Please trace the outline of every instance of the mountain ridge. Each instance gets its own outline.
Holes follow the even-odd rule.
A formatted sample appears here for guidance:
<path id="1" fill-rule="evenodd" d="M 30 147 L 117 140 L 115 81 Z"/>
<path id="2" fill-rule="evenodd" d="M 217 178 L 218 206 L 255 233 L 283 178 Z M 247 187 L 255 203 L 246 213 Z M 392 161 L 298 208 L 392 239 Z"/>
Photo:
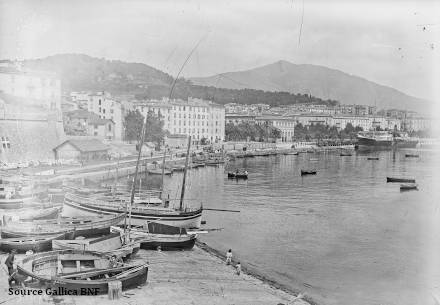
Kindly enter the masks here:
<path id="1" fill-rule="evenodd" d="M 362 77 L 344 72 L 340 70 L 312 64 L 294 64 L 285 60 L 280 60 L 274 63 L 261 66 L 251 69 L 231 72 L 227 72 L 206 77 L 192 77 L 188 79 L 197 85 L 233 89 L 242 89 L 246 88 L 271 91 L 281 91 L 304 94 L 311 94 L 319 98 L 337 100 L 343 104 L 360 104 L 372 106 L 376 105 L 380 108 L 395 108 L 420 111 L 421 108 L 428 108 L 432 105 L 430 101 L 411 96 L 394 88 L 374 82 Z"/>

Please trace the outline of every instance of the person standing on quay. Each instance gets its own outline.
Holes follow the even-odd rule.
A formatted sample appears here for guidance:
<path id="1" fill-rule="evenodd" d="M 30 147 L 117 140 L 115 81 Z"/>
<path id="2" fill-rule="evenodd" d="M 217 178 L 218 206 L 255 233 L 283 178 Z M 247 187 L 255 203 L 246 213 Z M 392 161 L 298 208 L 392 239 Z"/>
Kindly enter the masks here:
<path id="1" fill-rule="evenodd" d="M 8 281 L 9 283 L 10 286 L 13 280 L 14 281 L 13 275 L 14 271 L 13 264 L 14 264 L 15 254 L 16 250 L 14 249 L 13 249 L 8 256 L 5 261 L 5 265 L 7 266 L 9 277 Z"/>
<path id="2" fill-rule="evenodd" d="M 241 265 L 239 261 L 236 266 L 235 265 L 237 275 L 240 275 L 241 273 Z"/>
<path id="3" fill-rule="evenodd" d="M 226 264 L 229 265 L 231 264 L 232 260 L 232 251 L 230 248 L 226 254 Z"/>

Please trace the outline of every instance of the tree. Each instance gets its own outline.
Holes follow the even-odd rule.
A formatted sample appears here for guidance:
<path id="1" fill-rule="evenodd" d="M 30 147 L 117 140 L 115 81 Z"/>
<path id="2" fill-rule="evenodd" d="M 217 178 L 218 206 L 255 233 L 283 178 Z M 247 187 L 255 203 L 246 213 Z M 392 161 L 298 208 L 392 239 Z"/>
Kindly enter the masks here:
<path id="1" fill-rule="evenodd" d="M 143 115 L 137 110 L 135 111 L 129 111 L 125 117 L 124 119 L 125 137 L 123 138 L 130 143 L 139 139 L 140 137 L 144 119 Z"/>
<path id="2" fill-rule="evenodd" d="M 163 129 L 164 122 L 161 119 L 160 114 L 156 115 L 152 110 L 147 113 L 146 125 L 145 142 L 152 142 L 156 144 L 159 149 L 166 133 Z M 125 135 L 125 140 L 130 142 L 139 140 L 141 136 L 142 127 L 145 119 L 143 115 L 137 110 L 135 111 L 129 111 L 124 119 Z"/>
<path id="3" fill-rule="evenodd" d="M 161 118 L 160 112 L 157 116 L 153 111 L 149 111 L 147 114 L 146 123 L 146 127 L 145 142 L 153 142 L 153 143 L 157 144 L 157 148 L 160 149 L 160 147 L 163 142 L 164 137 L 166 133 L 163 129 L 164 123 Z"/>

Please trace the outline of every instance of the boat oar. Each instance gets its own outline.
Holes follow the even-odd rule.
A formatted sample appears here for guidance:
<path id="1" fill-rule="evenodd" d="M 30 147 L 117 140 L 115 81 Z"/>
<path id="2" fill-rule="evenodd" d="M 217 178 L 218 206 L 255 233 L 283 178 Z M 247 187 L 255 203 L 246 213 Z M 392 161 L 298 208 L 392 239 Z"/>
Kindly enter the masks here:
<path id="1" fill-rule="evenodd" d="M 237 213 L 241 211 L 238 210 L 224 209 L 207 208 L 203 208 L 203 210 L 217 211 L 226 212 L 237 212 Z"/>

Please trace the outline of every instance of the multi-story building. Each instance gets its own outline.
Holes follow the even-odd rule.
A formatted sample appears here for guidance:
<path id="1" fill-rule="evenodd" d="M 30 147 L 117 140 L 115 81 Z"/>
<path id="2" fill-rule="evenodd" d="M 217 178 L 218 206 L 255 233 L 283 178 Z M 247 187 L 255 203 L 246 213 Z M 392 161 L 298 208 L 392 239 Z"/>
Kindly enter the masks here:
<path id="1" fill-rule="evenodd" d="M 138 110 L 146 117 L 148 111 L 152 111 L 158 115 L 164 123 L 164 129 L 168 131 L 171 135 L 191 135 L 194 143 L 200 143 L 204 141 L 214 143 L 223 142 L 225 135 L 225 107 L 205 100 L 190 98 L 186 101 L 178 99 L 169 101 L 165 97 L 161 100 L 156 100 L 138 101 L 134 102 L 134 108 Z"/>
<path id="2" fill-rule="evenodd" d="M 284 116 L 260 116 L 255 118 L 256 124 L 263 126 L 271 126 L 280 130 L 281 134 L 281 138 L 282 142 L 292 142 L 294 139 L 294 131 L 296 123 L 296 119 L 294 117 Z"/>
<path id="3" fill-rule="evenodd" d="M 122 140 L 124 133 L 124 127 L 123 121 L 125 117 L 125 113 L 126 111 L 123 102 L 115 100 L 109 93 L 105 92 L 96 92 L 98 93 L 89 94 L 87 101 L 87 110 L 96 114 L 101 118 L 111 120 L 115 123 L 115 129 L 114 131 L 116 140 Z"/>
<path id="4" fill-rule="evenodd" d="M 237 125 L 244 123 L 255 123 L 255 121 L 256 115 L 248 114 L 241 114 L 231 113 L 227 113 L 226 112 L 225 117 L 226 124 L 230 124 Z"/>
<path id="5" fill-rule="evenodd" d="M 60 102 L 61 92 L 61 85 L 55 74 L 41 71 L 33 71 L 23 68 L 15 62 L 7 61 L 0 61 L 0 136 L 1 140 L 0 149 L 0 159 L 5 162 L 12 162 L 44 160 L 54 159 L 52 149 L 64 139 L 64 135 Z"/>

